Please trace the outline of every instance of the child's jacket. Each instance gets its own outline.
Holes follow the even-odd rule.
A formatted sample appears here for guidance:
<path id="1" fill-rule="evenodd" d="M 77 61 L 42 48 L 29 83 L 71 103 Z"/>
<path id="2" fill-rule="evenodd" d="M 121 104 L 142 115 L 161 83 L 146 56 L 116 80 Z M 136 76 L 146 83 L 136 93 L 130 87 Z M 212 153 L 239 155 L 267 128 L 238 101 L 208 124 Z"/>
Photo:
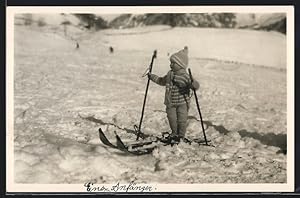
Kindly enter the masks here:
<path id="1" fill-rule="evenodd" d="M 157 75 L 153 74 L 150 75 L 150 79 L 156 83 L 162 86 L 166 86 L 165 97 L 164 105 L 169 106 L 184 104 L 190 102 L 191 94 L 190 90 L 191 86 L 191 80 L 189 76 L 185 70 L 181 68 L 181 70 L 174 72 L 171 70 L 163 77 L 158 77 Z"/>

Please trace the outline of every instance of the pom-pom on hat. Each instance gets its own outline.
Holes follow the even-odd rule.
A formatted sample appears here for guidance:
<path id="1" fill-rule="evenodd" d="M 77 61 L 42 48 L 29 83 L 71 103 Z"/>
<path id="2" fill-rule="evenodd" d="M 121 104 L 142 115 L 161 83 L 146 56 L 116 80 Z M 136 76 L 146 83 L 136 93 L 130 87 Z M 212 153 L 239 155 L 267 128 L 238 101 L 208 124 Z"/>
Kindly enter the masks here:
<path id="1" fill-rule="evenodd" d="M 185 69 L 188 67 L 188 48 L 185 46 L 183 50 L 178 51 L 178 52 L 173 54 L 172 56 L 171 54 L 170 60 L 171 62 L 175 62 L 176 63 L 181 67 Z"/>

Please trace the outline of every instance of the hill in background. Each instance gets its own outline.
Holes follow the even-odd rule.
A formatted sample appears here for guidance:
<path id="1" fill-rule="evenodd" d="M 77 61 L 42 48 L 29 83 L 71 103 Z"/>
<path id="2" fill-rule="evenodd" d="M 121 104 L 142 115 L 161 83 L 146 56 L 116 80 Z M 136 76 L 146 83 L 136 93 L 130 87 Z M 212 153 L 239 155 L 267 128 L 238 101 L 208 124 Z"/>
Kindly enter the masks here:
<path id="1" fill-rule="evenodd" d="M 51 25 L 65 27 L 74 27 L 84 29 L 92 29 L 97 30 L 111 28 L 118 29 L 138 27 L 153 25 L 167 25 L 173 27 L 199 27 L 222 28 L 227 28 L 250 29 L 257 30 L 276 31 L 286 34 L 286 16 L 284 13 L 262 14 L 256 14 L 250 13 L 246 14 L 230 13 L 180 13 L 174 14 L 170 13 L 148 14 L 122 14 L 118 16 L 116 15 L 111 19 L 110 15 L 84 14 L 62 14 L 22 14 L 16 15 L 16 19 L 15 24 L 22 25 L 30 25 L 35 24 L 39 26 Z"/>
<path id="2" fill-rule="evenodd" d="M 243 28 L 259 30 L 276 31 L 283 33 L 286 33 L 286 18 L 285 14 L 278 13 L 272 14 L 247 14 L 225 13 L 195 13 L 173 14 L 168 14 L 164 13 L 162 14 L 124 14 L 117 17 L 109 23 L 109 27 L 116 28 L 129 28 L 142 26 L 155 25 L 168 25 L 172 27 L 200 27 L 223 28 Z"/>

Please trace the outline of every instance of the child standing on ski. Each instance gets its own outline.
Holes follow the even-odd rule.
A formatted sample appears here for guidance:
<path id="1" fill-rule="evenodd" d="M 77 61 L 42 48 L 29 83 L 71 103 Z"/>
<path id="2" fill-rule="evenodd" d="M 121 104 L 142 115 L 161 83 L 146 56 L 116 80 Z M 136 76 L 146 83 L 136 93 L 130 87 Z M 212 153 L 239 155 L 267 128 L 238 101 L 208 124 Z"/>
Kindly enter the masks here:
<path id="1" fill-rule="evenodd" d="M 199 89 L 199 84 L 194 78 L 192 84 L 188 73 L 186 71 L 188 64 L 188 50 L 186 46 L 184 49 L 177 52 L 170 56 L 170 66 L 171 70 L 163 77 L 159 77 L 154 74 L 148 73 L 148 77 L 154 82 L 162 86 L 166 87 L 164 104 L 166 105 L 166 112 L 170 127 L 172 131 L 171 137 L 176 137 L 179 139 L 184 139 L 186 131 L 188 114 L 189 109 L 190 99 L 192 95 L 190 89 L 192 88 L 196 90 Z"/>

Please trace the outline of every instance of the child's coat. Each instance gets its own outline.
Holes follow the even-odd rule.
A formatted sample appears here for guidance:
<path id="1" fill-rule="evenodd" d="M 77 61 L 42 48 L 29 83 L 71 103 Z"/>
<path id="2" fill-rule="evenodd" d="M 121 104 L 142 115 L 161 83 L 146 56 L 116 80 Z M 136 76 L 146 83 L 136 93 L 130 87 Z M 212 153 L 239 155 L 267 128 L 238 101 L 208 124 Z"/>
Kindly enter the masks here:
<path id="1" fill-rule="evenodd" d="M 182 69 L 174 73 L 172 70 L 168 72 L 165 76 L 161 77 L 159 77 L 154 74 L 150 74 L 150 79 L 156 83 L 162 86 L 166 86 L 165 97 L 164 104 L 167 106 L 174 106 L 183 104 L 187 104 L 190 102 L 191 94 L 190 87 L 191 89 L 191 81 L 189 76 L 185 70 L 183 69 Z"/>

